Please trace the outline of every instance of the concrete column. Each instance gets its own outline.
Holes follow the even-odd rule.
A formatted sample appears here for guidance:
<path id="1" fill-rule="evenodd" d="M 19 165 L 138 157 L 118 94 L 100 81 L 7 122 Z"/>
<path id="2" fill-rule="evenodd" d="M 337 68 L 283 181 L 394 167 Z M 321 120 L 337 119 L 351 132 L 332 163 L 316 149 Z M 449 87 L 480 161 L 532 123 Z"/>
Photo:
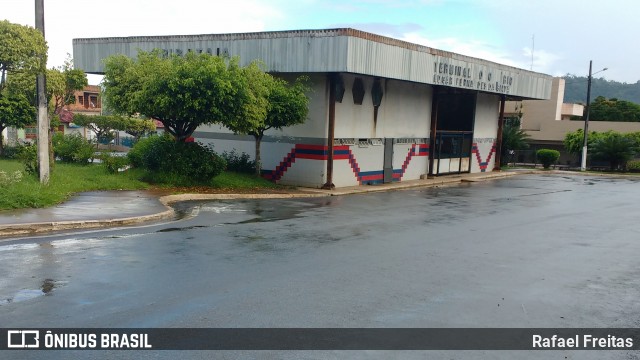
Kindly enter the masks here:
<path id="1" fill-rule="evenodd" d="M 38 120 L 37 139 L 38 153 L 39 175 L 40 182 L 44 184 L 48 183 L 50 175 L 49 150 L 49 121 L 47 112 L 46 81 L 44 73 L 39 73 L 36 78 L 37 100 L 38 112 L 37 110 Z M 43 0 L 35 0 L 35 17 L 36 29 L 40 30 L 44 36 L 44 9 Z"/>

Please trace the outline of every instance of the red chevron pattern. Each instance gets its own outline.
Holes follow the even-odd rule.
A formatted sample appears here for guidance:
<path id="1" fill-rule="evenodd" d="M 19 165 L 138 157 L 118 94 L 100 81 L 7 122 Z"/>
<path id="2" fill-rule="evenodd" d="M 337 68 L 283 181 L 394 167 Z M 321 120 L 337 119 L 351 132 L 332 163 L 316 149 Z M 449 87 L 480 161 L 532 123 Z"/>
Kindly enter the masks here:
<path id="1" fill-rule="evenodd" d="M 399 181 L 401 180 L 405 173 L 408 166 L 411 161 L 411 160 L 416 154 L 416 144 L 413 144 L 410 149 L 401 168 L 401 172 L 397 173 L 396 174 L 394 171 L 393 178 L 398 180 Z"/>
<path id="2" fill-rule="evenodd" d="M 359 174 L 361 173 L 360 168 L 355 157 L 350 149 L 348 149 L 348 160 L 353 172 L 357 179 L 359 184 L 362 184 L 362 176 Z"/>
<path id="3" fill-rule="evenodd" d="M 280 180 L 297 159 L 328 160 L 328 150 L 327 146 L 315 145 L 296 144 L 294 148 L 288 153 L 274 170 L 262 170 L 262 176 L 267 179 L 274 181 Z M 362 171 L 354 155 L 349 146 L 343 145 L 334 147 L 334 160 L 348 160 L 351 168 L 359 184 L 363 184 L 363 182 L 374 183 L 383 181 L 383 170 L 366 171 Z M 393 171 L 393 177 L 395 181 L 400 181 L 414 156 L 429 156 L 429 149 L 427 144 L 412 144 L 401 168 Z"/>
<path id="4" fill-rule="evenodd" d="M 486 161 L 483 162 L 478 148 L 477 143 L 473 143 L 472 146 L 472 153 L 475 154 L 477 162 L 478 162 L 481 172 L 486 172 L 486 168 L 487 169 L 493 155 L 496 151 L 496 143 L 494 142 L 491 147 L 490 152 L 486 160 Z"/>

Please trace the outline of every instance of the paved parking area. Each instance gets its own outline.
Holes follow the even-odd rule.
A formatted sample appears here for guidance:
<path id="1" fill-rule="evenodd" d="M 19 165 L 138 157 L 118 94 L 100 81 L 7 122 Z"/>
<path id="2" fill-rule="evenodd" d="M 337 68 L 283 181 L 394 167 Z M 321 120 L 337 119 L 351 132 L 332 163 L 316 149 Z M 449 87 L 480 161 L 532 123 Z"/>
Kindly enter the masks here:
<path id="1" fill-rule="evenodd" d="M 12 241 L 0 244 L 0 299 L 0 322 L 7 327 L 481 327 L 640 327 L 640 275 L 639 180 L 598 177 L 546 175 L 525 175 L 499 180 L 438 188 L 309 199 L 193 202 L 195 217 L 168 224 Z M 110 358 L 303 358 L 485 358 L 622 358 L 638 358 L 631 352 L 401 352 L 329 352 L 186 352 L 109 353 Z M 13 353 L 10 358 L 103 358 L 104 352 Z"/>

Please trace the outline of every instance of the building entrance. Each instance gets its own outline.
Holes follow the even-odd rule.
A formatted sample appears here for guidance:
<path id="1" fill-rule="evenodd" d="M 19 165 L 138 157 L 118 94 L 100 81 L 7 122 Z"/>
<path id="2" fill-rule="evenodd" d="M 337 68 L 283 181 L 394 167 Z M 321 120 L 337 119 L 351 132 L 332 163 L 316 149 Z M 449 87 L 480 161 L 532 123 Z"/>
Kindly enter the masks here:
<path id="1" fill-rule="evenodd" d="M 440 93 L 437 98 L 436 107 L 437 115 L 433 153 L 433 164 L 432 175 L 457 174 L 470 172 L 471 166 L 471 155 L 476 104 L 476 93 Z"/>

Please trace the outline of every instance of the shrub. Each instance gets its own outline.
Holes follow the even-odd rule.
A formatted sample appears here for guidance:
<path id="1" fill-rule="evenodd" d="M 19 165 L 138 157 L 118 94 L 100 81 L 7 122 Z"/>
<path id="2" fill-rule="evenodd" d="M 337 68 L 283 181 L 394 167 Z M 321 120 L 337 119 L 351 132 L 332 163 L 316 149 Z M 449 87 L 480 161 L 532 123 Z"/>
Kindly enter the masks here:
<path id="1" fill-rule="evenodd" d="M 640 172 L 640 160 L 631 160 L 629 161 L 628 161 L 626 166 L 628 171 L 631 172 Z"/>
<path id="2" fill-rule="evenodd" d="M 221 156 L 226 162 L 227 166 L 227 170 L 242 173 L 246 173 L 255 174 L 255 161 L 251 160 L 249 154 L 243 152 L 240 154 L 238 154 L 235 149 L 230 152 L 224 151 Z"/>
<path id="3" fill-rule="evenodd" d="M 536 152 L 537 158 L 543 165 L 544 168 L 547 169 L 553 164 L 557 162 L 560 156 L 560 152 L 556 150 L 548 149 L 541 149 Z"/>
<path id="4" fill-rule="evenodd" d="M 18 156 L 23 146 L 18 144 L 17 146 L 8 146 L 4 147 L 3 152 L 1 158 L 12 159 L 18 159 Z"/>
<path id="5" fill-rule="evenodd" d="M 64 162 L 71 163 L 86 164 L 93 160 L 94 156 L 94 146 L 80 134 L 69 134 L 65 135 L 61 133 L 57 133 L 53 135 L 52 140 L 54 155 Z"/>
<path id="6" fill-rule="evenodd" d="M 147 141 L 143 140 L 134 146 L 134 154 L 129 157 L 132 164 L 141 163 L 142 167 L 152 172 L 165 174 L 162 176 L 153 176 L 157 179 L 176 179 L 183 184 L 208 182 L 223 171 L 226 166 L 225 160 L 219 156 L 209 147 L 205 147 L 198 143 L 176 142 L 170 135 L 160 137 L 152 137 Z M 169 182 L 177 182 L 173 180 Z"/>
<path id="7" fill-rule="evenodd" d="M 37 145 L 33 144 L 34 145 L 28 145 L 21 147 L 18 157 L 24 165 L 26 173 L 37 176 L 39 173 L 39 165 L 37 155 L 38 154 Z"/>
<path id="8" fill-rule="evenodd" d="M 154 138 L 141 150 L 141 157 L 142 167 L 148 170 L 153 171 L 175 172 L 173 161 L 178 155 L 175 151 L 176 145 L 175 147 L 176 142 L 170 135 L 165 135 L 160 137 Z"/>
<path id="9" fill-rule="evenodd" d="M 148 148 L 155 142 L 162 141 L 162 136 L 153 135 L 146 138 L 141 139 L 137 141 L 127 154 L 131 166 L 138 168 L 144 168 L 143 159 L 143 155 L 149 151 Z"/>
<path id="10" fill-rule="evenodd" d="M 21 171 L 8 172 L 2 171 L 0 169 L 0 188 L 7 188 L 7 187 L 18 183 L 22 180 L 23 176 Z"/>
<path id="11" fill-rule="evenodd" d="M 210 148 L 205 147 L 198 143 L 193 142 L 189 143 L 181 142 L 174 142 L 175 156 L 170 168 L 172 168 L 174 173 L 179 174 L 183 174 L 188 178 L 197 182 L 207 182 L 209 181 L 226 169 L 226 163 L 224 159 L 218 155 Z"/>
<path id="12" fill-rule="evenodd" d="M 114 156 L 107 152 L 100 154 L 101 161 L 108 173 L 112 174 L 116 174 L 122 169 L 129 165 L 129 159 L 125 156 Z"/>
<path id="13" fill-rule="evenodd" d="M 85 141 L 85 143 L 79 148 L 77 150 L 74 154 L 73 159 L 75 163 L 81 164 L 85 165 L 94 160 L 95 156 L 94 148 L 91 143 Z"/>

